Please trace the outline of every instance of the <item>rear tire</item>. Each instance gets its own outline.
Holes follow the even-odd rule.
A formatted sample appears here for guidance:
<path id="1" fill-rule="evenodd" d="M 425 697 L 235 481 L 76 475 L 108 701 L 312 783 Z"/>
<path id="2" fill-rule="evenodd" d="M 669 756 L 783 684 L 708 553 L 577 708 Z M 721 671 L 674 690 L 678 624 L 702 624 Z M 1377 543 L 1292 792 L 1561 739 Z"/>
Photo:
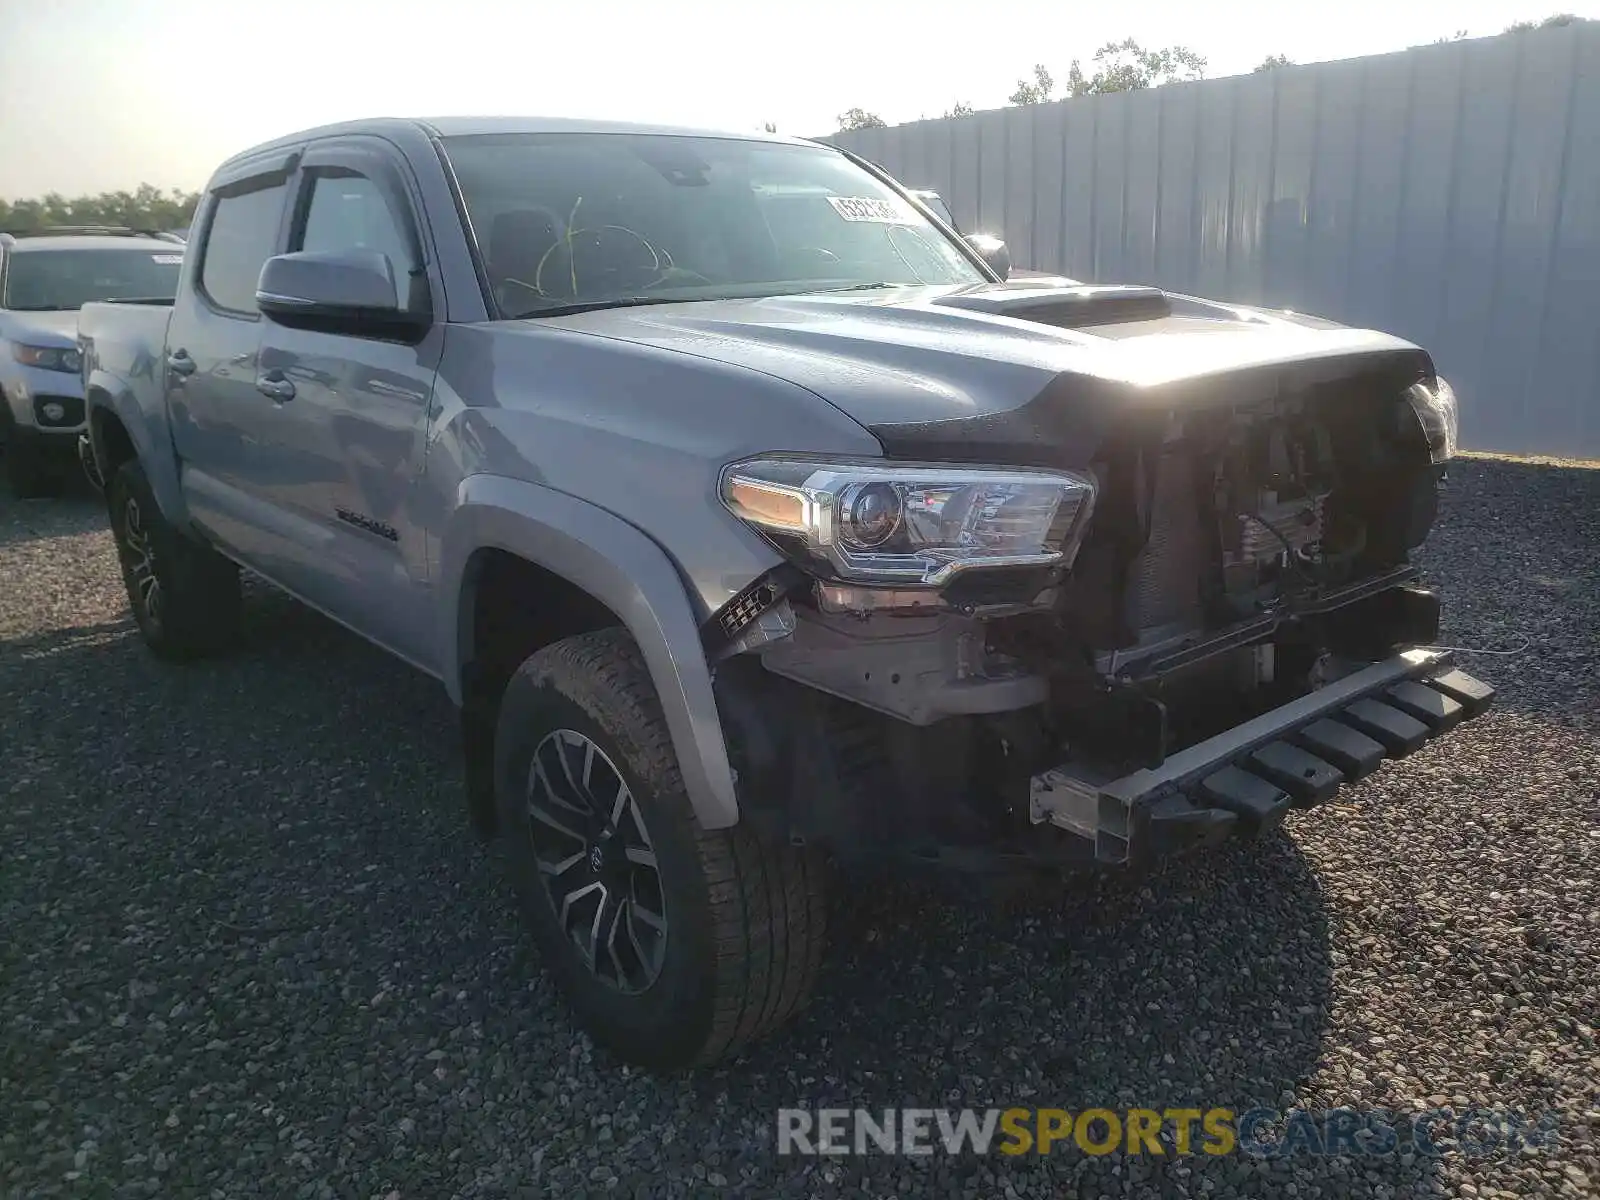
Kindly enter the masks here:
<path id="1" fill-rule="evenodd" d="M 687 799 L 660 704 L 638 649 L 625 631 L 613 629 L 571 637 L 534 653 L 515 673 L 501 702 L 495 738 L 495 794 L 506 861 L 527 923 L 566 1002 L 594 1040 L 630 1064 L 670 1071 L 720 1060 L 784 1023 L 808 1001 L 824 949 L 826 917 L 823 865 L 815 852 L 759 839 L 747 826 L 702 830 Z"/>
<path id="2" fill-rule="evenodd" d="M 131 459 L 113 473 L 107 493 L 110 520 L 131 610 L 145 642 L 158 657 L 180 662 L 216 653 L 229 645 L 237 634 L 241 607 L 241 585 L 237 566 L 217 552 L 176 530 L 163 516 L 140 464 Z"/>

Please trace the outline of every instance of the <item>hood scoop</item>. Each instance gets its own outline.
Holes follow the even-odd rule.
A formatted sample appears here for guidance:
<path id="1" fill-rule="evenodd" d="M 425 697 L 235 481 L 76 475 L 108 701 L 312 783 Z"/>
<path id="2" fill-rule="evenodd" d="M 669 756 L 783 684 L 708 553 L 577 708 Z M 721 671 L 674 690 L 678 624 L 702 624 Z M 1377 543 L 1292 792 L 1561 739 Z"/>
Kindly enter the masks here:
<path id="1" fill-rule="evenodd" d="M 1165 318 L 1173 313 L 1167 294 L 1157 288 L 1140 286 L 1087 286 L 1034 288 L 1012 284 L 943 296 L 932 303 L 983 312 L 1064 328 L 1082 328 Z"/>

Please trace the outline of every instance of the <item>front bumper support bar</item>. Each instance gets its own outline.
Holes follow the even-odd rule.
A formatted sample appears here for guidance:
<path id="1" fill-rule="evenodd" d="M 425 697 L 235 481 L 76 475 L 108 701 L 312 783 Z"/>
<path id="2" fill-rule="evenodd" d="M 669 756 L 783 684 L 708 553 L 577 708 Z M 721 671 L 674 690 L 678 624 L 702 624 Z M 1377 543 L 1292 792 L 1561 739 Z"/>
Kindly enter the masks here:
<path id="1" fill-rule="evenodd" d="M 1096 861 L 1116 865 L 1237 835 L 1254 835 L 1279 823 L 1290 808 L 1321 804 L 1343 785 L 1374 771 L 1385 759 L 1403 757 L 1462 721 L 1476 717 L 1492 704 L 1495 689 L 1456 668 L 1448 651 L 1407 650 L 1336 680 L 1319 689 L 1168 757 L 1162 765 L 1110 779 L 1070 761 L 1033 777 L 1030 788 L 1030 815 L 1036 824 L 1047 822 L 1091 839 Z"/>

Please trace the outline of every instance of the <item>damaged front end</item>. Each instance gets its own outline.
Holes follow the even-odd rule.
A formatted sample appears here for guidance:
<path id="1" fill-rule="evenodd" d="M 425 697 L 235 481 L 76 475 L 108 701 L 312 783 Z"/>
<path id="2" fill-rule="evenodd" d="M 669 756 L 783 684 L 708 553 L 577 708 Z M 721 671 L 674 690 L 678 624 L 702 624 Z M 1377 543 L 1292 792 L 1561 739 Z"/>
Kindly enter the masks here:
<path id="1" fill-rule="evenodd" d="M 709 646 L 744 812 L 779 836 L 822 842 L 838 852 L 905 855 L 976 868 L 1121 864 L 1263 830 L 1487 708 L 1495 693 L 1435 649 L 1440 605 L 1409 559 L 1428 534 L 1455 437 L 1454 399 L 1420 350 L 1284 361 L 1148 387 L 1070 380 L 1006 419 L 875 430 L 892 457 L 867 464 L 769 458 L 730 467 L 723 489 L 731 510 L 767 534 L 791 561 L 723 613 Z"/>

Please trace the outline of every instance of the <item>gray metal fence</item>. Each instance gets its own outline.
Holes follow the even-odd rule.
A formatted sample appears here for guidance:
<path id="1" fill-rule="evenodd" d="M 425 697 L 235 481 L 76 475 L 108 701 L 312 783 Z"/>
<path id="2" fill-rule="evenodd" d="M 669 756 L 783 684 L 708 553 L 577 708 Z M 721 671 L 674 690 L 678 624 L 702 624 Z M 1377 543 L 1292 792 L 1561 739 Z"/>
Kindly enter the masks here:
<path id="1" fill-rule="evenodd" d="M 1086 280 L 1148 283 L 1237 302 L 1292 308 L 1395 333 L 1429 349 L 1462 398 L 1464 444 L 1486 450 L 1600 458 L 1600 25 L 1581 25 L 1420 48 L 1400 53 L 833 135 L 828 139 L 873 159 L 909 186 L 938 189 L 963 228 L 1004 235 L 1017 263 Z"/>

